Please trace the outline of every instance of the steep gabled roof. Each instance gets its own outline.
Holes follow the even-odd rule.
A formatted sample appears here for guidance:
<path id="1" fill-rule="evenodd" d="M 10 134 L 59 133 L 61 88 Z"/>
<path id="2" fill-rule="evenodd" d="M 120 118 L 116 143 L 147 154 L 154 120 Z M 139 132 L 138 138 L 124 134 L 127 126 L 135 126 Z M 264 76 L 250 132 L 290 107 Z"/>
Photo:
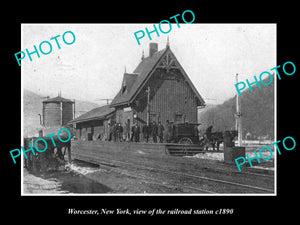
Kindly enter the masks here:
<path id="1" fill-rule="evenodd" d="M 134 99 L 134 98 L 139 92 L 143 87 L 143 86 L 149 78 L 160 62 L 160 61 L 166 54 L 170 54 L 175 59 L 176 63 L 179 67 L 182 72 L 183 75 L 195 94 L 197 98 L 198 98 L 201 105 L 205 103 L 203 99 L 200 95 L 197 90 L 192 83 L 188 76 L 183 69 L 169 47 L 168 45 L 167 47 L 159 51 L 154 53 L 153 55 L 143 59 L 136 68 L 133 73 L 138 75 L 135 80 L 135 81 L 129 91 L 127 92 L 122 93 L 122 87 L 121 89 L 111 103 L 111 106 L 115 106 L 120 105 L 131 103 Z"/>
<path id="2" fill-rule="evenodd" d="M 147 77 L 150 73 L 161 57 L 166 50 L 167 49 L 163 49 L 163 50 L 157 52 L 152 55 L 152 57 L 147 57 L 142 60 L 134 71 L 133 73 L 138 75 L 135 80 L 135 81 L 130 89 L 127 93 L 123 94 L 121 89 L 111 103 L 112 106 L 130 102 L 131 99 L 143 82 Z"/>
<path id="3" fill-rule="evenodd" d="M 109 115 L 115 111 L 115 109 L 110 107 L 110 105 L 106 105 L 104 106 L 99 107 L 92 109 L 92 110 L 85 113 L 73 120 L 69 122 L 69 124 L 81 122 L 93 120 L 98 119 L 104 119 Z"/>

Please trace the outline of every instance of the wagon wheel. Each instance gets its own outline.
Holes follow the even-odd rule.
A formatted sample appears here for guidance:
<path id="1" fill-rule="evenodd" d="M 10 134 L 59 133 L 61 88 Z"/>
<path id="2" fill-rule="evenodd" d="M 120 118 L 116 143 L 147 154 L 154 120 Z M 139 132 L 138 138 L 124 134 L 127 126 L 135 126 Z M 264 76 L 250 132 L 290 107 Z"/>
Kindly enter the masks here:
<path id="1" fill-rule="evenodd" d="M 184 137 L 180 139 L 178 143 L 181 144 L 188 145 L 193 144 L 193 142 L 190 138 Z M 188 152 L 186 147 L 182 147 L 184 148 L 182 149 L 185 155 L 188 155 Z"/>
<path id="2" fill-rule="evenodd" d="M 180 144 L 184 144 L 188 145 L 189 144 L 193 144 L 193 142 L 190 138 L 184 137 L 180 139 L 178 143 Z"/>

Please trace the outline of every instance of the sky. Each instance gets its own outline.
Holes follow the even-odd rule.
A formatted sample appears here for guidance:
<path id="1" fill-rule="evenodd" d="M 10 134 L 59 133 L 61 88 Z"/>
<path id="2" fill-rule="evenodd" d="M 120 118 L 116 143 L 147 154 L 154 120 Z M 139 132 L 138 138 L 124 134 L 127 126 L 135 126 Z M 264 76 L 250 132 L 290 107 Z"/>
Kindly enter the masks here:
<path id="1" fill-rule="evenodd" d="M 179 29 L 175 23 L 168 34 L 159 33 L 159 38 L 154 32 L 150 41 L 146 34 L 140 41 L 142 45 L 138 45 L 133 33 L 146 28 L 153 29 L 153 24 L 22 24 L 21 51 L 26 49 L 30 52 L 34 51 L 34 45 L 38 48 L 41 42 L 48 41 L 52 44 L 52 52 L 47 55 L 40 54 L 40 58 L 35 54 L 31 55 L 32 61 L 27 56 L 21 61 L 22 87 L 43 96 L 57 97 L 59 91 L 64 98 L 74 99 L 94 102 L 100 104 L 106 104 L 101 99 L 113 99 L 121 87 L 122 78 L 125 71 L 129 73 L 133 72 L 141 60 L 143 50 L 146 58 L 149 54 L 149 42 L 158 42 L 158 50 L 165 49 L 168 35 L 171 49 L 200 94 L 208 104 L 218 104 L 236 95 L 235 82 L 235 74 L 239 73 L 239 81 L 254 81 L 253 75 L 258 76 L 262 71 L 267 71 L 276 66 L 276 24 L 187 24 L 181 23 Z M 67 31 L 72 31 L 77 39 L 72 45 L 66 45 L 62 39 L 62 35 Z M 58 49 L 55 40 L 49 40 L 57 35 L 61 49 Z M 72 41 L 71 35 L 66 34 L 66 41 Z M 42 46 L 45 52 L 49 50 L 46 43 Z M 162 30 L 169 30 L 166 26 Z"/>

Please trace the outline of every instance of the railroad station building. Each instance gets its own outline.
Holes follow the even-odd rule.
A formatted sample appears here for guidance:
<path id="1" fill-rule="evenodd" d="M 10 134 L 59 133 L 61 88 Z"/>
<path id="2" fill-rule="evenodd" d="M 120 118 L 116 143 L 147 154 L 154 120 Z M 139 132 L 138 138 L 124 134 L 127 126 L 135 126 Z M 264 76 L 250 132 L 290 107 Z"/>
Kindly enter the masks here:
<path id="1" fill-rule="evenodd" d="M 158 51 L 158 43 L 150 43 L 149 48 L 149 57 L 142 56 L 141 61 L 132 73 L 124 73 L 121 89 L 111 103 L 111 107 L 115 107 L 116 111 L 116 121 L 122 124 L 128 123 L 132 126 L 132 122 L 137 122 L 140 126 L 148 122 L 161 122 L 164 126 L 166 121 L 175 122 L 184 122 L 197 123 L 197 108 L 206 104 L 194 86 L 186 73 L 171 50 L 169 44 L 163 49 Z"/>
<path id="2" fill-rule="evenodd" d="M 149 48 L 149 54 L 147 58 L 142 55 L 141 60 L 135 70 L 131 73 L 124 73 L 120 89 L 115 97 L 109 105 L 95 109 L 77 118 L 71 122 L 76 130 L 78 139 L 91 139 L 86 136 L 98 136 L 97 132 L 102 132 L 103 137 L 105 133 L 109 122 L 115 122 L 120 123 L 126 130 L 126 127 L 131 128 L 135 122 L 142 127 L 143 125 L 154 121 L 159 122 L 166 128 L 166 121 L 177 123 L 181 123 L 185 122 L 194 123 L 198 123 L 198 107 L 204 106 L 205 102 L 198 92 L 172 51 L 168 43 L 165 48 L 158 51 L 158 43 L 150 43 Z M 94 130 L 97 126 L 98 131 Z"/>

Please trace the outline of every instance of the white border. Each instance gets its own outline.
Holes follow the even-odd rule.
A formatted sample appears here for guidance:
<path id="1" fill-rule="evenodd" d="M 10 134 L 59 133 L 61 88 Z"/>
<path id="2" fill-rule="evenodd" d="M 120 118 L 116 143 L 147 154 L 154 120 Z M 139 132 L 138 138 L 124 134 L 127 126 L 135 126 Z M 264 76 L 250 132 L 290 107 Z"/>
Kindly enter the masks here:
<path id="1" fill-rule="evenodd" d="M 267 194 L 261 193 L 263 194 L 257 193 L 249 193 L 243 194 L 239 193 L 221 194 L 162 194 L 120 194 L 77 194 L 73 193 L 69 194 L 44 194 L 23 193 L 23 154 L 21 154 L 21 196 L 277 196 L 277 151 L 274 145 L 274 154 L 275 152 L 274 161 L 275 165 L 274 166 L 274 193 Z M 58 24 L 48 23 L 35 24 L 25 23 L 21 23 L 21 49 L 23 49 L 23 25 L 43 25 L 43 24 L 59 26 L 60 25 L 69 25 L 67 24 L 76 25 L 81 25 L 85 24 L 90 25 L 110 25 L 108 26 L 117 25 L 131 25 L 129 24 L 115 24 L 99 23 L 95 24 L 85 23 L 72 23 L 64 24 L 56 23 Z M 277 75 L 274 84 L 275 91 L 274 94 L 274 141 L 278 140 L 277 139 Z M 23 97 L 23 71 L 21 65 L 21 146 L 24 146 L 23 139 Z M 276 61 L 275 65 L 277 65 L 277 46 L 278 48 L 277 41 L 277 23 L 261 23 L 261 25 L 268 24 L 276 24 L 276 35 L 275 39 L 276 49 Z M 239 24 L 237 23 L 225 23 L 220 25 L 235 24 Z M 211 24 L 216 25 L 219 23 L 202 23 L 210 25 Z M 243 24 L 260 24 L 258 23 L 240 23 Z M 199 24 L 198 22 L 194 24 Z"/>

